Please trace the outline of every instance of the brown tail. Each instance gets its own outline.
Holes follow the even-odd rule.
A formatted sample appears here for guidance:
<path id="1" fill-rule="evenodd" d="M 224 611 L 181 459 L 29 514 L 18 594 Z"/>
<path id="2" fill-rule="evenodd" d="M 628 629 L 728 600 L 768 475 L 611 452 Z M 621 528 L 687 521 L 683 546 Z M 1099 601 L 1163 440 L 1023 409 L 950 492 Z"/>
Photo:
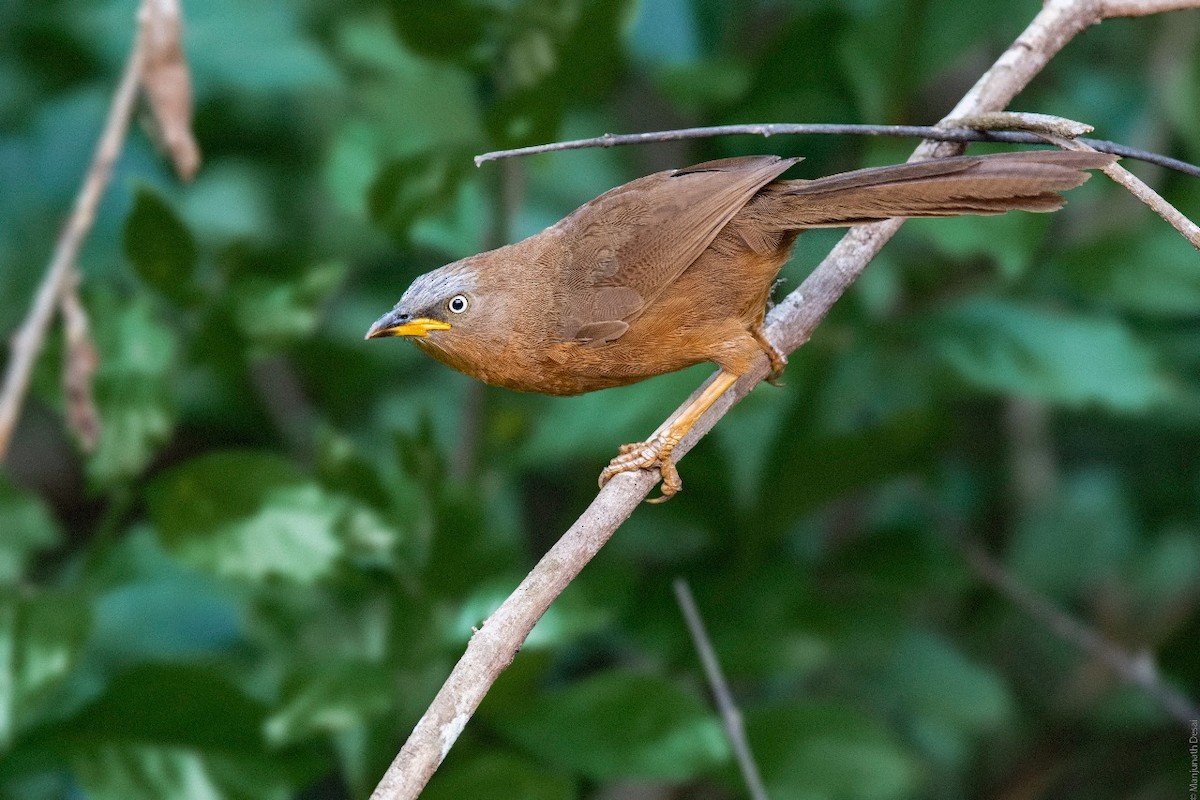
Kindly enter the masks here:
<path id="1" fill-rule="evenodd" d="M 1027 151 L 992 155 L 959 157 L 853 171 L 814 180 L 785 180 L 769 184 L 755 199 L 754 216 L 769 227 L 786 230 L 816 227 L 837 227 L 898 217 L 941 217 L 968 214 L 997 214 L 1015 209 L 1040 212 L 1056 211 L 1066 202 L 1059 192 L 1079 186 L 1091 176 L 1086 170 L 1105 166 L 1117 159 L 1113 155 L 1090 152 L 1058 151 Z"/>

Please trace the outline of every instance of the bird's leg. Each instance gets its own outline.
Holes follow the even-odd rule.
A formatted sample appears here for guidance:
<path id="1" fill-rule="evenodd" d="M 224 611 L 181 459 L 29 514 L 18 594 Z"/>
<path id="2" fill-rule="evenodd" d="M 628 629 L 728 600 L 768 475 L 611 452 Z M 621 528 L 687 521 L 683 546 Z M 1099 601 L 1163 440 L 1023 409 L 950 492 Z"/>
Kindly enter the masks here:
<path id="1" fill-rule="evenodd" d="M 773 386 L 781 386 L 781 379 L 788 362 L 787 356 L 766 337 L 761 320 L 750 328 L 750 333 L 765 353 L 770 361 L 770 371 L 766 380 Z"/>
<path id="2" fill-rule="evenodd" d="M 624 472 L 658 468 L 662 476 L 661 496 L 647 501 L 653 503 L 664 502 L 680 490 L 682 483 L 671 457 L 674 448 L 716 400 L 737 381 L 738 376 L 721 369 L 710 384 L 691 402 L 666 422 L 645 442 L 622 446 L 620 453 L 601 473 L 599 483 L 602 488 L 614 475 Z"/>

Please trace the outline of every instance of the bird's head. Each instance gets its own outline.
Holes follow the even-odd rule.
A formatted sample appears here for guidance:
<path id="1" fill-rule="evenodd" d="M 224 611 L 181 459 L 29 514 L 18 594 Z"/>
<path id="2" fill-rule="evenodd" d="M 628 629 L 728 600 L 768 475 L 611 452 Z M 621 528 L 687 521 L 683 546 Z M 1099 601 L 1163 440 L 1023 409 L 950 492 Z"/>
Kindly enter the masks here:
<path id="1" fill-rule="evenodd" d="M 405 292 L 393 309 L 375 322 L 367 332 L 366 338 L 409 337 L 424 350 L 439 360 L 476 377 L 488 370 L 488 360 L 506 346 L 512 335 L 513 325 L 510 293 L 506 287 L 488 278 L 491 273 L 481 261 L 487 253 L 453 263 L 419 276 Z"/>

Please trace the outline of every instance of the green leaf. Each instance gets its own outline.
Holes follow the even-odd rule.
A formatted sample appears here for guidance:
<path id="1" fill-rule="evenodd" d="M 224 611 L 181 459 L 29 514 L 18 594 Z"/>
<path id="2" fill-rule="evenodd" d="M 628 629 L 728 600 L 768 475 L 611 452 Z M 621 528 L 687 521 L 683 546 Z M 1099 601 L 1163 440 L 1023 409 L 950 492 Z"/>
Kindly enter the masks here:
<path id="1" fill-rule="evenodd" d="M 132 210 L 126 218 L 123 233 L 123 246 L 139 277 L 150 287 L 179 305 L 189 305 L 196 297 L 194 278 L 197 254 L 195 242 L 190 232 L 164 199 L 148 185 L 142 183 L 137 189 Z"/>
<path id="2" fill-rule="evenodd" d="M 265 706 L 244 693 L 212 668 L 172 664 L 146 664 L 126 670 L 112 679 L 103 695 L 80 711 L 72 722 L 71 731 L 78 742 L 152 742 L 201 750 L 260 751 L 262 747 L 261 729 L 266 716 Z"/>
<path id="3" fill-rule="evenodd" d="M 1124 486 L 1114 470 L 1097 468 L 1084 470 L 1064 476 L 1062 487 L 1046 507 L 1035 509 L 1035 513 L 1019 527 L 1008 554 L 1008 562 L 1021 578 L 1042 590 L 1057 595 L 1086 594 L 1088 590 L 1111 585 L 1118 577 L 1127 559 L 1136 551 L 1138 538 L 1136 521 Z"/>
<path id="4" fill-rule="evenodd" d="M 313 265 L 295 280 L 280 280 L 252 275 L 237 281 L 231 290 L 235 299 L 235 319 L 241 331 L 256 344 L 275 347 L 310 336 L 319 324 L 324 302 L 343 281 L 346 271 L 345 265 L 337 262 Z"/>
<path id="5" fill-rule="evenodd" d="M 126 671 L 113 680 L 104 695 L 71 719 L 66 745 L 76 775 L 91 797 L 144 800 L 210 798 L 287 798 L 306 781 L 301 776 L 312 768 L 308 759 L 285 758 L 265 749 L 261 733 L 266 710 L 212 670 L 188 666 L 148 665 Z"/>
<path id="6" fill-rule="evenodd" d="M 37 552 L 53 546 L 60 540 L 60 531 L 49 510 L 36 496 L 22 491 L 10 484 L 7 478 L 0 474 L 0 532 L 0 586 L 10 586 L 23 578 L 29 561 Z"/>
<path id="7" fill-rule="evenodd" d="M 403 237 L 415 222 L 429 214 L 444 211 L 453 196 L 453 191 L 465 176 L 469 160 L 462 154 L 440 148 L 436 151 L 424 152 L 394 160 L 381 169 L 370 186 L 367 195 L 368 210 L 374 223 L 397 237 Z"/>
<path id="8" fill-rule="evenodd" d="M 949 726 L 959 734 L 982 735 L 999 728 L 1010 718 L 1014 710 L 1013 699 L 1000 677 L 993 671 L 972 662 L 950 642 L 930 631 L 912 630 L 890 650 L 882 689 L 886 702 L 894 704 L 905 713 L 927 717 L 942 725 Z"/>
<path id="9" fill-rule="evenodd" d="M 335 734 L 364 725 L 366 721 L 389 710 L 393 706 L 394 677 L 388 669 L 379 664 L 345 660 L 311 671 L 292 680 L 279 708 L 266 720 L 264 730 L 268 740 L 276 747 L 286 746 L 318 735 Z"/>
<path id="10" fill-rule="evenodd" d="M 1117 320 L 1087 317 L 1045 310 L 1015 301 L 981 297 L 968 300 L 939 314 L 934 323 L 936 349 L 947 363 L 968 382 L 985 389 L 1020 394 L 1075 407 L 1098 404 L 1123 412 L 1143 411 L 1170 398 L 1169 387 L 1159 371 L 1153 352 Z"/>
<path id="11" fill-rule="evenodd" d="M 102 487 L 130 479 L 141 472 L 171 434 L 176 419 L 169 393 L 169 372 L 175 360 L 176 342 L 174 333 L 155 319 L 149 299 L 142 296 L 124 304 L 111 294 L 100 292 L 90 305 L 97 346 L 100 354 L 100 365 L 95 377 L 95 395 L 101 418 L 101 433 L 97 448 L 88 461 L 88 476 Z"/>
<path id="12" fill-rule="evenodd" d="M 422 800 L 460 800 L 464 798 L 484 798 L 502 796 L 524 800 L 572 800 L 577 796 L 570 780 L 562 776 L 550 773 L 540 764 L 516 756 L 488 753 L 461 764 L 452 759 L 437 772 L 421 795 Z"/>
<path id="13" fill-rule="evenodd" d="M 628 777 L 680 780 L 691 779 L 728 759 L 727 744 L 718 721 L 697 695 L 666 679 L 612 670 L 531 699 L 527 707 L 496 721 L 496 730 L 551 763 L 597 779 Z"/>
<path id="14" fill-rule="evenodd" d="M 1173 230 L 1164 225 L 1150 231 L 1140 230 L 1103 237 L 1092 244 L 1076 248 L 1063 257 L 1063 273 L 1072 287 L 1097 298 L 1111 307 L 1131 312 L 1185 318 L 1195 315 L 1200 307 L 1200 270 L 1197 266 L 1195 250 Z"/>
<path id="15" fill-rule="evenodd" d="M 285 3 L 259 3 L 252 0 L 209 0 L 186 10 L 184 21 L 186 55 L 198 98 L 203 101 L 216 95 L 227 99 L 231 91 L 253 97 L 311 89 L 335 89 L 339 83 L 339 75 L 327 56 L 306 31 L 300 7 Z M 117 63 L 129 49 L 129 8 L 119 3 L 105 3 L 99 11 L 78 14 L 72 21 L 81 40 Z"/>
<path id="16" fill-rule="evenodd" d="M 187 564 L 223 576 L 259 581 L 276 575 L 304 583 L 314 582 L 329 572 L 344 552 L 339 526 L 349 506 L 345 499 L 328 494 L 316 484 L 304 478 L 293 465 L 276 455 L 254 452 L 222 452 L 199 457 L 159 477 L 149 490 L 150 515 L 166 547 Z"/>
<path id="17" fill-rule="evenodd" d="M 195 658 L 226 651 L 242 641 L 242 626 L 239 618 L 240 610 L 232 596 L 219 591 L 215 581 L 177 567 L 171 572 L 169 562 L 162 573 L 119 585 L 98 597 L 95 604 L 95 619 L 90 651 L 92 656 L 107 667 L 122 667 L 146 661 Z"/>
<path id="18" fill-rule="evenodd" d="M 1158 610 L 1172 608 L 1200 584 L 1200 532 L 1195 527 L 1179 526 L 1167 531 L 1145 546 L 1137 562 L 1133 583 L 1137 589 L 1144 608 Z"/>
<path id="19" fill-rule="evenodd" d="M 769 709 L 749 710 L 746 715 L 748 737 L 771 796 L 817 800 L 888 800 L 913 796 L 919 785 L 919 771 L 917 762 L 889 733 L 863 711 L 834 704 L 804 703 Z"/>
<path id="20" fill-rule="evenodd" d="M 222 800 L 227 797 L 204 756 L 190 749 L 139 745 L 109 745 L 79 754 L 73 760 L 75 775 L 90 800 Z M 275 797 L 284 800 L 286 793 L 278 791 L 261 795 L 265 798 Z"/>
<path id="21" fill-rule="evenodd" d="M 343 58 L 363 75 L 354 85 L 355 111 L 334 133 L 326 168 L 326 179 L 336 204 L 347 213 L 364 214 L 369 199 L 374 217 L 379 218 L 381 209 L 414 194 L 402 188 L 404 164 L 424 170 L 453 168 L 442 177 L 459 179 L 470 166 L 469 157 L 483 137 L 481 113 L 471 78 L 458 69 L 420 58 L 400 44 L 387 28 L 371 21 L 347 17 L 337 28 L 337 46 Z M 432 15 L 443 21 L 448 18 L 447 9 L 440 8 Z M 438 206 L 445 205 L 446 197 L 437 197 Z M 419 2 L 411 4 L 416 8 L 427 5 Z"/>
<path id="22" fill-rule="evenodd" d="M 35 726 L 47 715 L 62 714 L 56 693 L 71 676 L 81 655 L 90 626 L 90 610 L 85 598 L 75 593 L 59 592 L 43 592 L 30 597 L 0 597 L 0 747 L 6 747 L 21 730 Z"/>
<path id="23" fill-rule="evenodd" d="M 1023 213 L 1007 213 L 1000 215 L 976 216 L 970 215 L 947 219 L 909 221 L 913 232 L 926 236 L 935 247 L 956 261 L 961 262 L 986 256 L 994 262 L 1002 278 L 1011 281 L 1025 274 L 1044 243 L 1046 232 L 1050 228 L 1051 216 L 1047 214 Z"/>

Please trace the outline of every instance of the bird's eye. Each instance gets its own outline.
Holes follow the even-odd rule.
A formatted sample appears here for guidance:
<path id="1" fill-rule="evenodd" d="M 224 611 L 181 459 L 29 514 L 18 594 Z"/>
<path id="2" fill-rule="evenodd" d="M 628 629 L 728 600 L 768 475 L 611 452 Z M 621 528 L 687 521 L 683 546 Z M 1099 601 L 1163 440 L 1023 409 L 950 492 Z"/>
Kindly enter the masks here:
<path id="1" fill-rule="evenodd" d="M 463 313 L 468 307 L 468 300 L 466 296 L 461 294 L 459 294 L 452 297 L 447 303 L 448 310 L 454 313 L 459 314 Z"/>

